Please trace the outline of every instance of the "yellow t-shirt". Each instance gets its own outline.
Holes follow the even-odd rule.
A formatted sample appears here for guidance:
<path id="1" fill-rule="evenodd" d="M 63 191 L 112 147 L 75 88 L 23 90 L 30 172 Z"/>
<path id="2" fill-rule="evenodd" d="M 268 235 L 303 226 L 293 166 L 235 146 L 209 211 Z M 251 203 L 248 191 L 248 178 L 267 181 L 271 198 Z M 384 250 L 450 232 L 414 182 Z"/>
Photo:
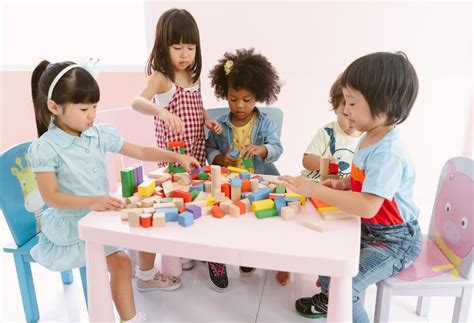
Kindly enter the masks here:
<path id="1" fill-rule="evenodd" d="M 251 144 L 251 134 L 253 126 L 257 118 L 257 114 L 255 111 L 247 124 L 241 127 L 237 127 L 232 124 L 233 138 L 233 147 L 240 152 L 243 147 L 247 145 Z M 239 157 L 237 160 L 237 167 L 243 168 L 243 163 L 242 158 Z"/>

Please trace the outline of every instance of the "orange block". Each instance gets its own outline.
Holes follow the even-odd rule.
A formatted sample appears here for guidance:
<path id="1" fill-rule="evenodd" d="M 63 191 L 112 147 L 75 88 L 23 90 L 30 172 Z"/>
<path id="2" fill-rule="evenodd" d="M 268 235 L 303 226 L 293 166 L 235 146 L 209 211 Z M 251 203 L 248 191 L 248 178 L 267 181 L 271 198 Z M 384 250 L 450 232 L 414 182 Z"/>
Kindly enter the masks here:
<path id="1" fill-rule="evenodd" d="M 231 189 L 231 185 L 228 183 L 223 183 L 221 186 L 221 192 L 223 192 L 226 197 L 230 198 Z"/>
<path id="2" fill-rule="evenodd" d="M 333 206 L 323 201 L 313 197 L 309 197 L 310 201 L 316 209 L 323 207 L 330 207 Z"/>
<path id="3" fill-rule="evenodd" d="M 246 205 L 242 202 L 239 200 L 235 201 L 232 203 L 237 206 L 238 208 L 239 206 L 240 214 L 242 214 L 246 213 Z"/>
<path id="4" fill-rule="evenodd" d="M 244 192 L 250 192 L 251 190 L 251 184 L 249 179 L 242 179 L 242 184 L 241 191 Z"/>
<path id="5" fill-rule="evenodd" d="M 183 206 L 183 207 L 179 209 L 179 213 L 183 213 L 183 212 L 187 211 L 187 208 Z"/>
<path id="6" fill-rule="evenodd" d="M 224 217 L 225 213 L 224 212 L 218 205 L 214 205 L 211 210 L 211 213 L 212 217 L 219 218 L 220 218 Z"/>
<path id="7" fill-rule="evenodd" d="M 186 142 L 184 141 L 171 141 L 167 143 L 167 147 L 181 147 L 186 146 Z"/>

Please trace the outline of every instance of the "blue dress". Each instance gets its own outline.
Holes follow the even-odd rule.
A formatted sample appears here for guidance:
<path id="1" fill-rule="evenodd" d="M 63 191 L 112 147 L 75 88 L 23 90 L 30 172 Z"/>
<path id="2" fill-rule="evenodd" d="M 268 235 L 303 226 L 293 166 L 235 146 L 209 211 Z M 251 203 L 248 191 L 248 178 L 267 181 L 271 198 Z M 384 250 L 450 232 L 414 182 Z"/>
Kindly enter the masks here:
<path id="1" fill-rule="evenodd" d="M 119 152 L 122 147 L 124 140 L 111 125 L 94 125 L 89 129 L 83 132 L 79 137 L 70 135 L 51 123 L 47 132 L 31 144 L 29 151 L 33 173 L 48 172 L 55 172 L 60 192 L 76 195 L 87 196 L 95 196 L 108 195 L 108 185 L 106 165 L 106 152 Z M 88 209 L 76 209 L 72 210 L 52 208 L 47 208 L 41 218 L 41 230 L 38 243 L 31 251 L 31 255 L 36 262 L 53 271 L 62 271 L 80 267 L 85 265 L 85 245 L 78 235 L 78 221 L 92 210 Z M 106 246 L 106 255 L 116 252 L 118 248 Z"/>

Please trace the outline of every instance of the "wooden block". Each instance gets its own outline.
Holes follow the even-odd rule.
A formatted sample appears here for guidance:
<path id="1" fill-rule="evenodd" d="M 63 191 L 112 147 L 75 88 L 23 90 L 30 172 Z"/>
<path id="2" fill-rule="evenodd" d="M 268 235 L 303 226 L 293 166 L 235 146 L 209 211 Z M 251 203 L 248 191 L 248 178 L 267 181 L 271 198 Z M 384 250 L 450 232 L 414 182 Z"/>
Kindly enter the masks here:
<path id="1" fill-rule="evenodd" d="M 212 207 L 211 212 L 212 217 L 218 218 L 222 218 L 225 214 L 223 210 L 217 205 L 216 205 Z"/>
<path id="2" fill-rule="evenodd" d="M 174 202 L 176 206 L 176 207 L 180 208 L 184 206 L 184 199 L 182 198 L 176 197 L 172 199 L 172 202 Z"/>
<path id="3" fill-rule="evenodd" d="M 278 210 L 275 208 L 269 208 L 271 209 L 267 209 L 256 211 L 255 214 L 258 219 L 262 219 L 271 217 L 278 216 Z"/>
<path id="4" fill-rule="evenodd" d="M 231 197 L 232 201 L 237 201 L 241 199 L 241 187 L 231 187 Z"/>
<path id="5" fill-rule="evenodd" d="M 140 226 L 146 228 L 148 228 L 152 226 L 152 215 L 154 214 L 149 213 L 145 213 L 140 215 Z"/>
<path id="6" fill-rule="evenodd" d="M 168 181 L 163 182 L 162 185 L 164 192 L 165 196 L 168 197 L 170 196 L 172 191 L 174 190 L 174 186 L 172 182 L 168 180 Z"/>
<path id="7" fill-rule="evenodd" d="M 239 201 L 233 201 L 233 204 L 239 208 L 240 215 L 241 214 L 247 213 L 246 212 L 246 206 L 242 201 L 238 200 Z"/>
<path id="8" fill-rule="evenodd" d="M 254 212 L 262 210 L 274 208 L 275 206 L 275 204 L 273 200 L 269 199 L 263 199 L 265 200 L 261 200 L 252 202 L 251 207 L 252 211 Z"/>
<path id="9" fill-rule="evenodd" d="M 147 197 L 151 196 L 154 192 L 156 186 L 156 182 L 153 180 L 146 180 L 138 186 L 138 192 L 141 196 L 146 197 Z"/>
<path id="10" fill-rule="evenodd" d="M 140 215 L 143 213 L 135 212 L 128 212 L 127 217 L 128 215 L 128 222 L 131 228 L 132 227 L 140 227 Z"/>
<path id="11" fill-rule="evenodd" d="M 259 180 L 255 178 L 251 178 L 253 179 L 250 179 L 250 190 L 248 191 L 254 192 L 258 190 L 258 188 Z"/>
<path id="12" fill-rule="evenodd" d="M 306 201 L 306 197 L 303 196 L 295 193 L 286 193 L 285 197 L 291 197 L 296 198 L 300 201 L 302 205 L 305 205 Z"/>
<path id="13" fill-rule="evenodd" d="M 148 208 L 148 207 L 152 207 L 154 203 L 159 202 L 157 201 L 161 200 L 161 197 L 155 195 L 144 199 L 140 201 L 141 205 L 141 207 Z"/>
<path id="14" fill-rule="evenodd" d="M 212 182 L 210 181 L 205 181 L 204 184 L 204 191 L 207 193 L 211 193 L 212 191 L 211 192 L 212 188 Z"/>
<path id="15" fill-rule="evenodd" d="M 223 202 L 221 202 L 219 206 L 223 210 L 225 214 L 229 214 L 230 212 L 230 207 L 231 203 Z"/>
<path id="16" fill-rule="evenodd" d="M 163 213 L 155 213 L 153 216 L 153 222 L 152 220 L 153 226 L 154 227 L 158 227 L 156 228 L 163 227 L 164 227 L 166 222 L 165 218 L 165 214 Z"/>
<path id="17" fill-rule="evenodd" d="M 204 215 L 208 216 L 211 215 L 212 207 L 214 206 L 203 206 L 205 207 L 201 207 L 201 214 Z"/>
<path id="18" fill-rule="evenodd" d="M 286 221 L 293 220 L 296 216 L 295 217 L 295 212 L 294 208 L 287 206 L 281 208 L 281 218 Z"/>
<path id="19" fill-rule="evenodd" d="M 251 203 L 249 199 L 247 198 L 243 199 L 242 198 L 241 202 L 244 203 L 245 207 L 245 213 L 248 212 L 250 212 L 251 208 Z"/>
<path id="20" fill-rule="evenodd" d="M 231 204 L 230 203 L 229 210 L 229 215 L 233 217 L 238 217 L 240 214 L 240 209 L 237 205 Z"/>
<path id="21" fill-rule="evenodd" d="M 324 223 L 316 221 L 305 221 L 304 224 L 304 226 L 311 229 L 316 231 L 323 232 L 325 228 L 325 227 Z"/>
<path id="22" fill-rule="evenodd" d="M 294 202 L 289 202 L 288 205 L 289 206 L 293 208 L 295 212 L 295 214 L 298 214 L 301 210 L 301 203 L 298 201 Z"/>
<path id="23" fill-rule="evenodd" d="M 205 200 L 203 201 L 197 201 L 189 202 L 185 203 L 185 207 L 187 207 L 193 205 L 199 206 L 201 207 L 208 206 L 207 201 Z"/>
<path id="24" fill-rule="evenodd" d="M 137 208 L 133 209 L 122 209 L 121 212 L 121 220 L 124 221 L 128 221 L 128 216 L 129 212 L 134 212 L 138 214 L 139 215 L 143 213 L 143 209 Z"/>
<path id="25" fill-rule="evenodd" d="M 165 208 L 175 207 L 179 207 L 175 204 L 177 203 L 172 202 L 169 202 L 165 203 L 156 203 L 152 206 L 156 209 Z"/>

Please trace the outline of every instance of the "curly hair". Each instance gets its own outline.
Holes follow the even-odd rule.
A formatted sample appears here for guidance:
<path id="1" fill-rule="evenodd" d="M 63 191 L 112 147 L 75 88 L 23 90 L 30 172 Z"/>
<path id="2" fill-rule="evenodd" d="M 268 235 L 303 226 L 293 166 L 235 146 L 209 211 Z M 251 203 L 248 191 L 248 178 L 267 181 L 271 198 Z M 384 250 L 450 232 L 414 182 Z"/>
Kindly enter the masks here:
<path id="1" fill-rule="evenodd" d="M 269 105 L 276 100 L 281 88 L 277 71 L 264 55 L 254 53 L 254 48 L 248 49 L 239 49 L 234 53 L 226 52 L 223 58 L 219 60 L 218 64 L 210 71 L 209 78 L 211 78 L 211 85 L 215 90 L 215 94 L 217 98 L 227 99 L 229 86 L 237 90 L 244 89 L 254 94 L 256 102 L 264 102 Z"/>

